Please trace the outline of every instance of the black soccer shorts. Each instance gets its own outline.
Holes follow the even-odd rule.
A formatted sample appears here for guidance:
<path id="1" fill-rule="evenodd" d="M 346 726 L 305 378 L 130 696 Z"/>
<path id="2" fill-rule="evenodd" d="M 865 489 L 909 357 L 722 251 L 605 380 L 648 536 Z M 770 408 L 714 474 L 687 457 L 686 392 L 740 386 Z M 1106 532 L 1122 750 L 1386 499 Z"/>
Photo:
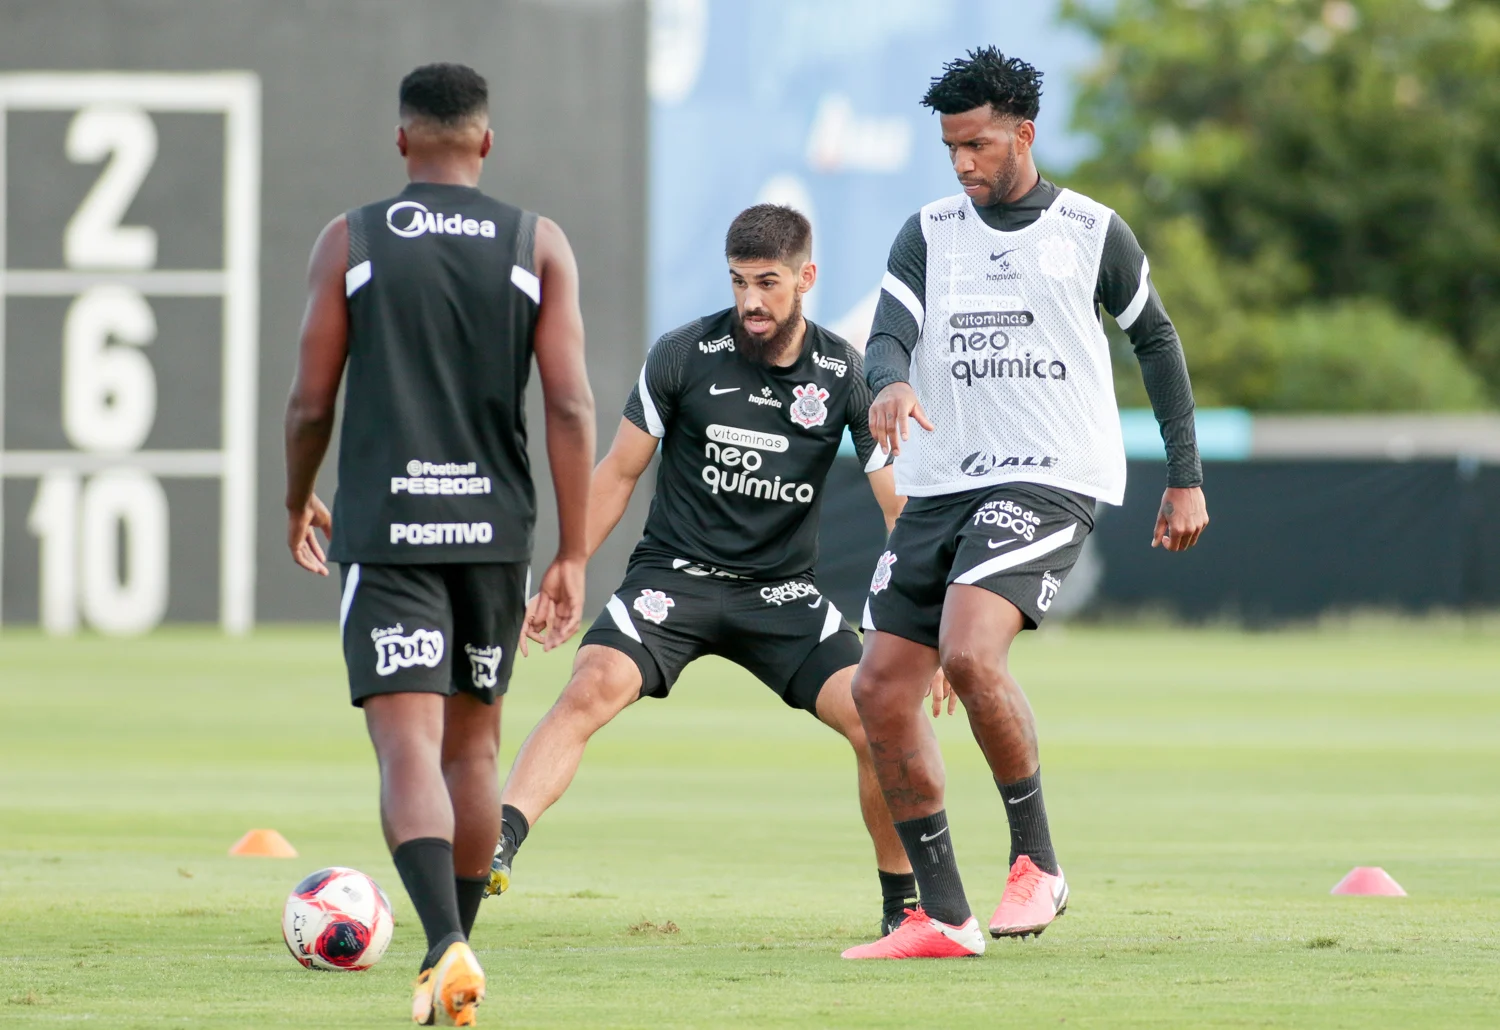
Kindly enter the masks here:
<path id="1" fill-rule="evenodd" d="M 819 593 L 810 574 L 772 582 L 722 576 L 700 565 L 683 562 L 680 568 L 648 561 L 632 562 L 623 581 L 584 638 L 581 645 L 604 645 L 626 654 L 635 662 L 643 678 L 641 696 L 666 697 L 686 664 L 703 655 L 720 655 L 749 670 L 790 706 L 816 714 L 816 700 L 826 680 L 836 671 L 859 664 L 861 641 L 832 602 Z"/>
<path id="2" fill-rule="evenodd" d="M 1024 614 L 1025 628 L 1034 629 L 1041 623 L 1068 574 L 1077 561 L 1091 526 L 1063 507 L 1017 483 L 952 495 L 912 499 L 903 511 L 876 566 L 862 619 L 863 629 L 874 629 L 937 648 L 944 597 L 950 584 L 980 586 L 1008 600 Z"/>
<path id="3" fill-rule="evenodd" d="M 495 563 L 409 565 L 352 563 L 342 565 L 341 634 L 353 705 L 359 706 L 372 695 L 404 692 L 467 693 L 490 705 L 507 691 L 527 600 L 530 567 L 524 563 Z"/>

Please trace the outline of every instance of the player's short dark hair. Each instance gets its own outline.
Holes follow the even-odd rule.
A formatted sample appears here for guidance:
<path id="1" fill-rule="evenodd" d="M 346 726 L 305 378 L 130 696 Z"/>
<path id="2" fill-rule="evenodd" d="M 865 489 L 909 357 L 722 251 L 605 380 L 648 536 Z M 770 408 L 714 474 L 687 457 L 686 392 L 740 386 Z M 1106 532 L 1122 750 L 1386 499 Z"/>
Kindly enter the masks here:
<path id="1" fill-rule="evenodd" d="M 992 45 L 968 51 L 967 56 L 946 63 L 940 76 L 934 77 L 922 103 L 941 114 L 959 114 L 989 104 L 996 113 L 1023 119 L 1035 119 L 1039 110 L 1043 74 L 1037 68 L 1017 58 L 1008 58 Z"/>
<path id="2" fill-rule="evenodd" d="M 488 110 L 488 86 L 484 77 L 468 66 L 451 63 L 433 63 L 416 68 L 404 77 L 400 84 L 399 97 L 401 117 L 420 117 L 448 127 L 455 127 Z"/>
<path id="3" fill-rule="evenodd" d="M 789 206 L 765 203 L 755 205 L 741 212 L 730 225 L 725 240 L 725 255 L 729 261 L 772 260 L 796 268 L 809 259 L 811 254 L 812 232 L 810 223 L 804 215 Z"/>

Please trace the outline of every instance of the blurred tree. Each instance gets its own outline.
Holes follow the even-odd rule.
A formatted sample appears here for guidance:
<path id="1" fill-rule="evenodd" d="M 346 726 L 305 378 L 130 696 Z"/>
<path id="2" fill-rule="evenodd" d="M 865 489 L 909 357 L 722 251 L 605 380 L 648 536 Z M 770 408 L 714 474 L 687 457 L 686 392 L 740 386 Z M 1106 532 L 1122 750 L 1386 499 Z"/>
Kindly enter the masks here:
<path id="1" fill-rule="evenodd" d="M 1103 58 L 1085 81 L 1073 116 L 1101 146 L 1069 179 L 1119 210 L 1147 246 L 1159 287 L 1186 343 L 1203 403 L 1239 403 L 1254 407 L 1465 407 L 1484 403 L 1477 376 L 1500 398 L 1500 2 L 1474 0 L 1066 0 L 1065 16 L 1099 38 Z"/>

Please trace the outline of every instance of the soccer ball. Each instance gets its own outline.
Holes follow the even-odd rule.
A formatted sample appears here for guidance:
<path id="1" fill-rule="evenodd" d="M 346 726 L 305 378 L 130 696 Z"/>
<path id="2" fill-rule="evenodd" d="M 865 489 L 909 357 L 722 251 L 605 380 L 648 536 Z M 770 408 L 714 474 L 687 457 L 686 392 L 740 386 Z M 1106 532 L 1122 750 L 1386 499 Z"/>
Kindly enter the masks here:
<path id="1" fill-rule="evenodd" d="M 392 938 L 394 917 L 387 897 L 373 879 L 352 868 L 332 867 L 313 872 L 295 887 L 285 902 L 282 925 L 284 940 L 294 958 L 305 967 L 329 971 L 357 971 L 369 968 L 381 959 Z"/>

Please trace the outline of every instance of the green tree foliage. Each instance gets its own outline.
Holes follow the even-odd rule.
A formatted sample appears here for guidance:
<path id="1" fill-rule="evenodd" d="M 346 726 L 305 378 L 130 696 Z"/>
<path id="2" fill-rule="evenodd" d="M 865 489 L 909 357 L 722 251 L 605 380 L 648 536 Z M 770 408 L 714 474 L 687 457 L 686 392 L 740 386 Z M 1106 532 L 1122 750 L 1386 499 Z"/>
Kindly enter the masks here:
<path id="1" fill-rule="evenodd" d="M 1072 0 L 1065 15 L 1099 39 L 1103 59 L 1084 81 L 1074 120 L 1099 140 L 1099 151 L 1069 179 L 1118 209 L 1148 247 L 1156 281 L 1188 349 L 1202 403 L 1236 403 L 1256 408 L 1397 409 L 1473 407 L 1485 403 L 1480 375 L 1500 398 L 1500 2 L 1482 0 L 1117 0 L 1109 4 Z"/>

